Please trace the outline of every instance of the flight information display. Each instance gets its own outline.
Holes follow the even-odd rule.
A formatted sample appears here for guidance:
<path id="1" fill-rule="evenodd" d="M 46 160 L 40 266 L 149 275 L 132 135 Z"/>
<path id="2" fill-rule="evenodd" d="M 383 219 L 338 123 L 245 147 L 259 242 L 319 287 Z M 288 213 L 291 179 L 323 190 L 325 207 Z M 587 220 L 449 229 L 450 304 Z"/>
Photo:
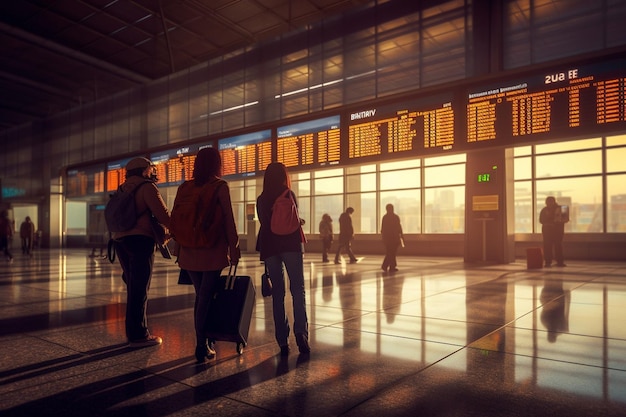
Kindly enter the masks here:
<path id="1" fill-rule="evenodd" d="M 157 185 L 170 186 L 180 185 L 183 182 L 192 178 L 194 164 L 197 152 L 206 147 L 212 147 L 212 144 L 195 144 L 184 146 L 170 150 L 151 154 L 150 159 L 157 169 Z"/>
<path id="2" fill-rule="evenodd" d="M 116 191 L 121 184 L 125 181 L 126 174 L 125 165 L 133 158 L 125 158 L 125 159 L 114 161 L 107 163 L 106 178 L 106 191 L 109 192 Z"/>
<path id="3" fill-rule="evenodd" d="M 272 143 L 271 130 L 268 129 L 263 131 L 255 132 L 218 140 L 218 149 L 222 157 L 223 171 L 223 176 L 231 176 L 235 175 L 244 176 L 252 176 L 259 172 L 264 171 L 268 164 L 272 162 Z"/>
<path id="4" fill-rule="evenodd" d="M 453 149 L 455 142 L 455 113 L 452 100 L 452 93 L 418 99 L 406 103 L 367 108 L 350 113 L 348 123 L 347 159 L 352 160 L 367 157 L 387 158 L 396 156 L 421 155 L 435 151 L 447 151 Z"/>
<path id="5" fill-rule="evenodd" d="M 340 123 L 340 115 L 284 126 L 277 129 L 277 161 L 282 163 L 287 167 L 320 167 L 338 164 L 341 156 L 340 149 L 341 136 Z"/>
<path id="6" fill-rule="evenodd" d="M 466 112 L 466 140 L 468 144 L 482 142 L 513 144 L 525 141 L 548 138 L 553 139 L 626 128 L 626 59 L 620 59 L 597 64 L 565 66 L 559 69 L 542 72 L 493 85 L 470 90 L 467 95 Z"/>
<path id="7" fill-rule="evenodd" d="M 66 197 L 80 197 L 105 192 L 105 175 L 104 164 L 100 165 L 68 169 L 67 176 Z"/>

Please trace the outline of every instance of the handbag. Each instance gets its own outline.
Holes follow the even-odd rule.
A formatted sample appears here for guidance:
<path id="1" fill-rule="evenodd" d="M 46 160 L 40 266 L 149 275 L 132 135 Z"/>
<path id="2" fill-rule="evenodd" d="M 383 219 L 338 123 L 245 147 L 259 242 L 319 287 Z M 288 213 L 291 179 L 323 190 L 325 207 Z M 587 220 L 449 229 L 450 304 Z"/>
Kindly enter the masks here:
<path id="1" fill-rule="evenodd" d="M 189 275 L 186 270 L 181 268 L 179 273 L 178 282 L 179 285 L 192 285 L 193 283 Z"/>
<path id="2" fill-rule="evenodd" d="M 262 296 L 265 297 L 270 297 L 272 294 L 272 285 L 269 274 L 266 269 L 261 278 L 261 288 Z"/>

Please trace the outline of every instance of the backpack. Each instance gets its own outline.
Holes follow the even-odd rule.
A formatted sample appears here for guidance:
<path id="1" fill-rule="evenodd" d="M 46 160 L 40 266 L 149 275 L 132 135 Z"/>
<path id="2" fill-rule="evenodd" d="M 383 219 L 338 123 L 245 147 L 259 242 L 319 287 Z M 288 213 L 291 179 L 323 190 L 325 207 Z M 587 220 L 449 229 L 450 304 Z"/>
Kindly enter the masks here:
<path id="1" fill-rule="evenodd" d="M 278 197 L 274 203 L 272 209 L 270 228 L 273 233 L 279 235 L 288 235 L 293 233 L 299 229 L 301 225 L 297 207 L 293 198 L 291 190 L 288 189 Z"/>
<path id="2" fill-rule="evenodd" d="M 124 232 L 132 229 L 135 225 L 139 216 L 136 210 L 135 199 L 135 193 L 141 186 L 152 181 L 145 181 L 135 186 L 131 191 L 123 191 L 119 186 L 117 191 L 109 196 L 110 198 L 106 205 L 104 212 L 105 221 L 109 232 Z"/>
<path id="3" fill-rule="evenodd" d="M 170 233 L 177 243 L 183 247 L 194 248 L 209 248 L 214 246 L 223 234 L 224 226 L 222 209 L 217 198 L 219 188 L 226 182 L 221 180 L 200 186 L 196 186 L 193 180 L 188 180 L 179 186 L 171 213 L 170 226 Z"/>

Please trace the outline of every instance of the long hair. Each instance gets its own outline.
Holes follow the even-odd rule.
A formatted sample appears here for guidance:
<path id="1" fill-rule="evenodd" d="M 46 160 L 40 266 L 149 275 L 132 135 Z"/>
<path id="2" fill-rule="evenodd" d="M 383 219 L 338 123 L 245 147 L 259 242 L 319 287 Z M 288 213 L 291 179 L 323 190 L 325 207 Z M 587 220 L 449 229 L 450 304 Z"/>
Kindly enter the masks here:
<path id="1" fill-rule="evenodd" d="M 206 183 L 212 178 L 221 176 L 222 164 L 221 156 L 218 150 L 212 147 L 208 147 L 200 150 L 198 153 L 194 162 L 193 178 L 196 185 L 202 185 Z"/>
<path id="2" fill-rule="evenodd" d="M 263 186 L 263 193 L 268 196 L 271 200 L 275 200 L 286 188 L 291 188 L 291 182 L 285 165 L 279 162 L 272 162 L 267 167 L 264 175 Z"/>

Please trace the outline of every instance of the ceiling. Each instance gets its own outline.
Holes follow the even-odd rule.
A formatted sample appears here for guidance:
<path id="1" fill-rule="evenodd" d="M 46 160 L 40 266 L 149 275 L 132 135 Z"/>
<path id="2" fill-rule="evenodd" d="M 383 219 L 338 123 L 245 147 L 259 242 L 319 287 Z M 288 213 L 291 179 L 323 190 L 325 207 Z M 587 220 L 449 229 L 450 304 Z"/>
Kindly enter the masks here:
<path id="1" fill-rule="evenodd" d="M 134 87 L 185 69 L 253 43 L 299 28 L 323 18 L 366 3 L 371 0 L 2 0 L 0 7 L 0 132 Z"/>

